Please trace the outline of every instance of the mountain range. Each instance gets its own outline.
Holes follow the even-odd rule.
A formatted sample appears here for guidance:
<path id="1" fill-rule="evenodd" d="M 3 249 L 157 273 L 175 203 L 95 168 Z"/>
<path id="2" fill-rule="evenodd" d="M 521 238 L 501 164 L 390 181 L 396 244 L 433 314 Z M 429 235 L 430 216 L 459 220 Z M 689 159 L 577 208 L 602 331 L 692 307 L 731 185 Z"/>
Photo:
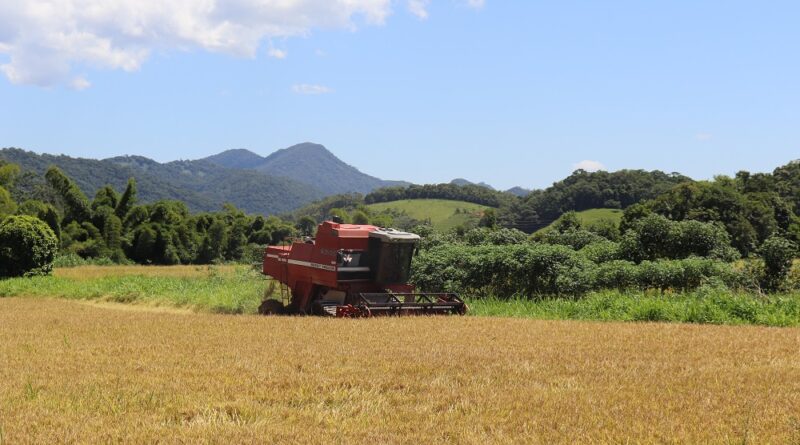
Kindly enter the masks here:
<path id="1" fill-rule="evenodd" d="M 339 159 L 322 145 L 306 142 L 276 151 L 265 157 L 246 149 L 231 149 L 205 158 L 194 160 L 180 160 L 163 163 L 141 156 L 120 156 L 100 160 L 72 157 L 64 155 L 39 154 L 17 148 L 0 149 L 0 159 L 21 165 L 24 174 L 17 180 L 15 199 L 20 202 L 37 197 L 46 189 L 43 174 L 50 166 L 57 166 L 73 179 L 83 192 L 91 199 L 102 186 L 109 185 L 121 191 L 132 176 L 136 179 L 139 198 L 143 202 L 173 199 L 185 202 L 191 211 L 212 211 L 220 209 L 224 203 L 231 203 L 246 212 L 268 214 L 285 213 L 327 196 L 345 193 L 357 193 L 366 194 L 376 189 L 389 186 L 407 186 L 409 182 L 394 180 L 384 180 L 364 173 Z M 524 196 L 529 191 L 517 187 L 507 192 Z M 473 183 L 459 177 L 451 182 L 460 185 Z M 478 182 L 478 185 L 494 190 L 490 185 Z"/>
<path id="2" fill-rule="evenodd" d="M 378 187 L 409 184 L 401 181 L 385 181 L 366 174 L 338 159 L 322 145 L 303 143 L 276 152 L 264 158 L 247 150 L 230 150 L 200 160 L 182 160 L 162 163 L 140 156 L 121 156 L 101 160 L 78 158 L 62 155 L 39 154 L 16 148 L 0 149 L 0 158 L 21 166 L 23 174 L 18 181 L 18 201 L 33 197 L 36 190 L 41 190 L 44 183 L 42 175 L 50 166 L 57 166 L 73 179 L 85 194 L 91 198 L 98 189 L 108 184 L 122 191 L 129 177 L 135 177 L 140 201 L 152 202 L 162 199 L 177 199 L 185 202 L 192 211 L 211 211 L 220 209 L 223 203 L 229 202 L 248 212 L 270 214 L 291 211 L 313 201 L 332 194 L 351 192 L 366 193 Z"/>

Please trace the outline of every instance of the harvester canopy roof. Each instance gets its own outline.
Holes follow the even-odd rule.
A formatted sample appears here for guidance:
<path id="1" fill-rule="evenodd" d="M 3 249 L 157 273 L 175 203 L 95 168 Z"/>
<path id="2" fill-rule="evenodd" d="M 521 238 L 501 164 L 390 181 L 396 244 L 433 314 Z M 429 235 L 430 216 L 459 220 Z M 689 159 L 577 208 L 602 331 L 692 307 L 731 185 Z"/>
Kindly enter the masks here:
<path id="1" fill-rule="evenodd" d="M 393 243 L 415 243 L 420 240 L 420 236 L 416 234 L 401 231 L 389 228 L 380 228 L 369 233 L 370 238 L 377 238 L 383 241 Z"/>

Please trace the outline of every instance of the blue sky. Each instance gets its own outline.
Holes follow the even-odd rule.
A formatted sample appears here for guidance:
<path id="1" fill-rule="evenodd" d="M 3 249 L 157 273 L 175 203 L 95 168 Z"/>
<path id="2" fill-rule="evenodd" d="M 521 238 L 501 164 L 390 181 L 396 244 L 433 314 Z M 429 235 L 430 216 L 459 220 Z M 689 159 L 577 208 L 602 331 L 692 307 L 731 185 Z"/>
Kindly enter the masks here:
<path id="1" fill-rule="evenodd" d="M 423 1 L 355 0 L 352 12 L 327 1 L 297 1 L 297 9 L 275 11 L 267 0 L 216 1 L 227 8 L 224 22 L 217 13 L 197 17 L 194 10 L 164 11 L 148 0 L 108 0 L 113 7 L 86 16 L 67 11 L 76 0 L 57 0 L 64 9 L 45 13 L 0 5 L 0 126 L 0 146 L 15 146 L 35 151 L 98 158 L 134 153 L 163 161 L 204 157 L 229 148 L 246 148 L 263 155 L 305 140 L 322 143 L 343 160 L 374 176 L 425 183 L 463 177 L 501 187 L 544 187 L 568 175 L 578 165 L 677 171 L 700 179 L 741 170 L 768 171 L 800 156 L 800 58 L 796 57 L 800 36 L 800 4 L 793 2 L 681 1 Z M 74 13 L 66 30 L 76 38 L 53 38 L 51 22 Z"/>

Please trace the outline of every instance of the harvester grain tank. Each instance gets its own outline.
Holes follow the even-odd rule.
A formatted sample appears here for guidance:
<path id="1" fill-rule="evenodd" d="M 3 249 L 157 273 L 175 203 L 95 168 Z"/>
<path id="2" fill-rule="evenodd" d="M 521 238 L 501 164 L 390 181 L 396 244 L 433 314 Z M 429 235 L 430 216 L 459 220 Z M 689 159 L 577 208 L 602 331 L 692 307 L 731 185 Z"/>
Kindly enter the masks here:
<path id="1" fill-rule="evenodd" d="M 259 307 L 262 314 L 309 314 L 345 317 L 355 317 L 379 315 L 444 314 L 465 314 L 468 306 L 454 293 L 417 293 L 409 280 L 412 258 L 420 239 L 416 234 L 369 225 L 357 225 L 326 221 L 318 225 L 316 237 L 297 241 L 285 246 L 267 246 L 263 262 L 263 273 L 272 277 L 289 289 L 286 306 L 279 300 L 267 300 Z"/>

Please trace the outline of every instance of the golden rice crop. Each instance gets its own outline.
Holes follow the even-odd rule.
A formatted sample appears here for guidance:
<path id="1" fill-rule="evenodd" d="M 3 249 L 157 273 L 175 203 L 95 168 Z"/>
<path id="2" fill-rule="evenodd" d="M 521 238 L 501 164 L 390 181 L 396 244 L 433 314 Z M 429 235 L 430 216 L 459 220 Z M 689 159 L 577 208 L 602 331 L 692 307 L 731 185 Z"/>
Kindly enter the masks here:
<path id="1" fill-rule="evenodd" d="M 0 298 L 0 443 L 371 443 L 575 443 L 665 442 L 678 443 L 786 443 L 800 439 L 800 329 L 659 324 L 570 322 L 478 317 L 362 319 L 358 320 L 117 310 L 62 300 Z"/>

